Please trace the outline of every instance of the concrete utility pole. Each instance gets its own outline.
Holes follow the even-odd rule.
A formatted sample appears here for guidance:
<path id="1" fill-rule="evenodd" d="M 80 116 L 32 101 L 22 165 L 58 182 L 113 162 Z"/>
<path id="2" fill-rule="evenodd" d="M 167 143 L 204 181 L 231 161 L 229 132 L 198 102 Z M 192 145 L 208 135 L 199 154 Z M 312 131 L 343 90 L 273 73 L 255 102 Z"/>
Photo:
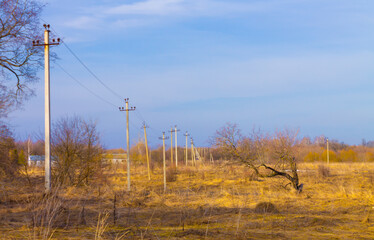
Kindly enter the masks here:
<path id="1" fill-rule="evenodd" d="M 165 148 L 165 140 L 167 139 L 169 139 L 165 137 L 165 132 L 163 132 L 163 137 L 158 139 L 162 139 L 163 141 L 163 174 L 164 188 L 164 192 L 166 192 L 166 163 Z"/>
<path id="2" fill-rule="evenodd" d="M 126 132 L 127 138 L 126 136 L 127 142 L 127 181 L 127 190 L 130 191 L 131 189 L 131 180 L 130 175 L 131 177 L 130 170 L 130 149 L 129 130 L 129 113 L 130 111 L 134 111 L 136 108 L 137 107 L 133 107 L 129 108 L 129 98 L 125 98 L 127 99 L 124 99 L 126 104 L 126 108 L 122 107 L 123 108 L 119 107 L 120 112 L 121 111 L 126 111 L 126 118 L 127 122 L 126 127 Z"/>
<path id="3" fill-rule="evenodd" d="M 186 130 L 186 133 L 184 135 L 186 138 L 186 143 L 185 147 L 186 145 L 185 150 L 185 162 L 187 167 L 188 163 L 188 136 L 190 136 Z"/>
<path id="4" fill-rule="evenodd" d="M 174 163 L 173 158 L 173 133 L 174 131 L 172 127 L 171 126 L 171 130 L 169 131 L 171 134 L 171 145 L 170 149 L 171 155 L 171 166 L 173 166 L 173 161 Z"/>
<path id="5" fill-rule="evenodd" d="M 175 135 L 175 153 L 176 167 L 178 167 L 178 162 L 177 147 L 178 149 L 177 140 L 177 132 L 181 130 L 177 129 L 177 127 L 175 124 L 175 131 L 174 129 Z"/>
<path id="6" fill-rule="evenodd" d="M 148 179 L 151 180 L 150 169 L 150 164 L 148 150 L 147 136 L 146 132 L 146 128 L 148 128 L 148 126 L 146 126 L 145 121 L 143 124 L 145 139 L 146 154 L 147 164 L 148 175 Z"/>
<path id="7" fill-rule="evenodd" d="M 31 146 L 31 140 L 29 135 L 27 142 L 27 163 L 29 167 L 31 165 L 30 158 L 31 153 L 31 149 L 30 144 Z"/>
<path id="8" fill-rule="evenodd" d="M 194 166 L 196 166 L 196 162 L 194 148 L 193 140 L 191 137 L 191 154 L 193 165 Z"/>
<path id="9" fill-rule="evenodd" d="M 327 164 L 329 164 L 329 141 L 327 137 Z"/>
<path id="10" fill-rule="evenodd" d="M 50 25 L 44 24 L 45 31 L 44 32 L 44 44 L 39 41 L 40 40 L 33 41 L 33 46 L 44 46 L 45 54 L 45 188 L 46 192 L 50 192 L 51 188 L 51 160 L 50 143 L 51 145 L 50 138 L 51 121 L 50 112 L 50 60 L 49 45 L 59 45 L 60 39 L 58 38 L 56 43 L 56 39 L 52 39 L 52 43 L 49 42 L 49 31 Z"/>

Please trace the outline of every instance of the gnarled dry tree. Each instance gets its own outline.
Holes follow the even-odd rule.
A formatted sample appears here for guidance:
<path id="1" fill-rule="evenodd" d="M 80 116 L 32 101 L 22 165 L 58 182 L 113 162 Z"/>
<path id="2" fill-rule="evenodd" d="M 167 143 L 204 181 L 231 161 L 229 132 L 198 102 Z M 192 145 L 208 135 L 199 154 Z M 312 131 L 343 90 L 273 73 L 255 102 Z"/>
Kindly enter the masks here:
<path id="1" fill-rule="evenodd" d="M 273 136 L 264 135 L 259 132 L 253 131 L 251 135 L 246 137 L 242 135 L 240 130 L 236 124 L 227 123 L 226 125 L 218 130 L 215 135 L 213 141 L 216 147 L 219 148 L 224 155 L 229 158 L 244 164 L 249 167 L 260 177 L 274 177 L 278 176 L 286 178 L 294 189 L 298 191 L 302 190 L 303 185 L 299 183 L 299 179 L 297 171 L 297 164 L 294 155 L 294 149 L 296 140 L 297 132 L 285 130 L 276 132 Z M 261 171 L 262 167 L 267 171 Z"/>

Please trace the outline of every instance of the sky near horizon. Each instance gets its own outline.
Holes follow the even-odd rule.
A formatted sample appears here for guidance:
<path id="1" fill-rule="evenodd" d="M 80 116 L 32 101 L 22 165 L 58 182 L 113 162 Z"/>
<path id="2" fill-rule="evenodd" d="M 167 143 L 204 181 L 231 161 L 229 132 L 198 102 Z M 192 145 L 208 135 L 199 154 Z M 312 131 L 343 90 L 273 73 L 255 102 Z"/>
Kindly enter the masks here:
<path id="1" fill-rule="evenodd" d="M 139 111 L 130 113 L 131 122 L 130 129 L 132 142 L 143 137 L 142 124 L 144 119 L 149 126 L 149 142 L 153 147 L 162 144 L 158 138 L 176 124 L 180 130 L 177 143 L 184 145 L 183 132 L 188 131 L 199 146 L 209 146 L 209 138 L 227 122 L 237 123 L 244 133 L 249 133 L 254 125 L 268 132 L 285 128 L 300 129 L 300 136 L 314 137 L 321 135 L 351 144 L 360 144 L 362 139 L 374 140 L 374 93 L 374 14 L 374 1 L 364 0 L 207 0 L 144 0 L 138 1 L 100 0 L 48 0 L 42 17 L 75 54 L 107 85 L 122 97 L 130 97 L 130 106 L 136 106 Z M 96 121 L 102 137 L 102 141 L 107 148 L 125 147 L 125 114 L 112 105 L 124 107 L 124 101 L 104 87 L 90 75 L 64 45 L 52 48 L 59 56 L 58 64 L 92 91 L 110 103 L 102 101 L 80 86 L 56 65 L 52 63 L 51 76 L 51 100 L 52 122 L 62 117 L 75 115 Z M 26 102 L 22 110 L 17 110 L 10 115 L 9 120 L 17 137 L 25 139 L 29 135 L 40 135 L 44 128 L 44 74 L 40 72 L 40 81 L 34 85 L 36 96 Z"/>

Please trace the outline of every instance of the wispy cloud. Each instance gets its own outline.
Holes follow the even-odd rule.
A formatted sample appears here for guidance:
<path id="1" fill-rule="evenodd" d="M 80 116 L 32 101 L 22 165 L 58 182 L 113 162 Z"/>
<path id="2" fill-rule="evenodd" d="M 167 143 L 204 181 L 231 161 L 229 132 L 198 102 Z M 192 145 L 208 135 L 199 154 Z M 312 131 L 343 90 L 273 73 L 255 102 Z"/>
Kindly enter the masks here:
<path id="1" fill-rule="evenodd" d="M 188 16 L 211 15 L 218 15 L 245 12 L 253 12 L 268 9 L 279 4 L 279 1 L 267 0 L 269 1 L 251 1 L 246 2 L 230 1 L 208 0 L 145 0 L 129 4 L 124 4 L 108 8 L 105 12 L 106 14 L 115 15 L 136 15 L 169 16 Z M 289 1 L 285 0 L 283 3 Z"/>
<path id="2" fill-rule="evenodd" d="M 207 0 L 143 0 L 141 1 L 113 6 L 94 6 L 90 8 L 82 8 L 82 16 L 65 23 L 67 26 L 80 29 L 84 28 L 89 29 L 93 27 L 101 27 L 105 25 L 104 23 L 116 24 L 125 27 L 137 27 L 152 24 L 153 21 L 146 21 L 146 19 L 153 18 L 168 20 L 170 17 L 179 18 L 206 16 L 220 16 L 234 14 L 262 11 L 273 7 L 278 4 L 277 1 L 270 0 L 268 1 L 255 1 L 247 2 L 229 1 Z M 130 23 L 128 25 L 122 23 Z"/>
<path id="3" fill-rule="evenodd" d="M 106 14 L 127 15 L 164 15 L 175 14 L 183 12 L 186 10 L 186 1 L 182 0 L 146 0 L 148 1 L 143 1 L 130 4 L 124 4 L 110 8 L 105 11 Z"/>
<path id="4" fill-rule="evenodd" d="M 82 16 L 69 21 L 65 22 L 65 26 L 66 26 L 77 29 L 95 29 L 100 25 L 102 24 L 102 20 L 100 18 L 91 16 Z"/>

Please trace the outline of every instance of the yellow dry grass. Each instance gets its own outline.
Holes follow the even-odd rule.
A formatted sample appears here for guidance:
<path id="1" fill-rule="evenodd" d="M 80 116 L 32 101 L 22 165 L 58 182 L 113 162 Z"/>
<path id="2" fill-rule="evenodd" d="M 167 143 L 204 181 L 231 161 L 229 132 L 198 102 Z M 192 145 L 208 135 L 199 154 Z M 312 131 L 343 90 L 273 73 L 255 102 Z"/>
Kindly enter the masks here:
<path id="1" fill-rule="evenodd" d="M 221 164 L 193 167 L 178 167 L 176 180 L 168 183 L 166 192 L 163 191 L 163 178 L 161 169 L 156 168 L 152 175 L 152 180 L 148 181 L 145 167 L 140 166 L 134 167 L 132 179 L 132 192 L 126 192 L 126 173 L 122 167 L 106 172 L 102 178 L 85 187 L 66 187 L 57 189 L 58 203 L 48 202 L 59 208 L 56 216 L 50 224 L 51 229 L 47 238 L 55 239 L 232 239 L 374 239 L 374 163 L 335 163 L 321 168 L 317 163 L 299 164 L 300 181 L 304 184 L 303 192 L 299 194 L 285 186 L 287 182 L 283 178 L 254 179 L 247 167 Z M 42 213 L 43 206 L 33 207 L 43 196 L 43 179 L 39 170 L 33 172 L 33 182 L 36 186 L 29 186 L 20 180 L 2 182 L 0 189 L 0 239 L 41 239 L 41 229 L 47 225 L 37 226 L 32 218 Z M 273 203 L 276 210 L 262 209 L 258 203 Z M 321 169 L 329 170 L 323 173 Z"/>

